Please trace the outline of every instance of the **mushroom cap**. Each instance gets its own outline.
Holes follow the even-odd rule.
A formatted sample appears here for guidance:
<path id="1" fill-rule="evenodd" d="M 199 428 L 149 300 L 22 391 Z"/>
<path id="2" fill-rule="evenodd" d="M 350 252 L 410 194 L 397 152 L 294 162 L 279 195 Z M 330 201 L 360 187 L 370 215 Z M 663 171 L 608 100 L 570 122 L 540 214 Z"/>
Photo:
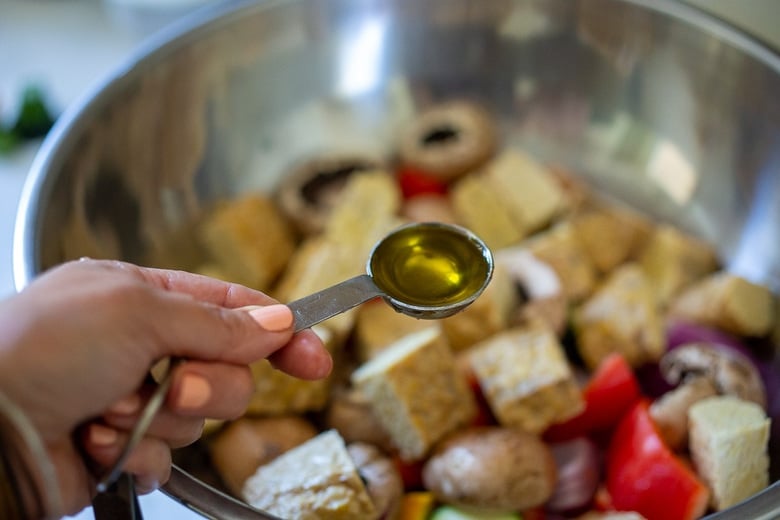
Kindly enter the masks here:
<path id="1" fill-rule="evenodd" d="M 694 377 L 706 377 L 720 394 L 731 395 L 756 403 L 766 409 L 766 392 L 760 374 L 751 360 L 746 356 L 734 350 L 704 342 L 686 344 L 666 353 L 660 361 L 660 370 L 665 379 L 672 384 L 678 384 Z"/>
<path id="2" fill-rule="evenodd" d="M 384 165 L 378 159 L 371 157 L 364 157 L 357 154 L 337 154 L 326 156 L 317 156 L 298 164 L 283 177 L 278 188 L 278 199 L 281 210 L 298 228 L 303 234 L 313 234 L 321 231 L 328 216 L 338 203 L 340 194 L 350 178 L 355 174 L 384 169 Z"/>

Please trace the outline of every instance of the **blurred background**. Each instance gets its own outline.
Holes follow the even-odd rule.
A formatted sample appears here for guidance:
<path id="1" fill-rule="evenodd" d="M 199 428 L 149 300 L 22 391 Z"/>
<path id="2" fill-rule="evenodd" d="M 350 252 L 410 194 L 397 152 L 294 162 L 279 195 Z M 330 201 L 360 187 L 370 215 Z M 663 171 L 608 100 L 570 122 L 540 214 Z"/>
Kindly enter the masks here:
<path id="1" fill-rule="evenodd" d="M 12 269 L 12 241 L 15 216 L 25 178 L 41 141 L 35 134 L 44 134 L 49 115 L 51 120 L 92 91 L 102 78 L 121 65 L 149 38 L 191 11 L 221 0 L 0 0 L 0 299 L 14 293 Z M 780 50 L 780 0 L 686 0 L 693 4 L 727 21 Z M 141 498 L 145 518 L 200 518 L 161 493 L 157 492 Z M 75 517 L 81 520 L 94 519 L 90 509 Z"/>

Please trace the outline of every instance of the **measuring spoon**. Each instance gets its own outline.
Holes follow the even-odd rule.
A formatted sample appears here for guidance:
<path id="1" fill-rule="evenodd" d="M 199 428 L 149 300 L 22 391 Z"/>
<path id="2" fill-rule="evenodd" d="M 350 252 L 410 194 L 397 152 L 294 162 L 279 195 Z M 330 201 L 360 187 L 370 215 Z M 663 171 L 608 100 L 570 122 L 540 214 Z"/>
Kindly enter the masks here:
<path id="1" fill-rule="evenodd" d="M 493 263 L 491 252 L 482 240 L 465 228 L 444 223 L 415 223 L 400 227 L 379 241 L 372 249 L 366 265 L 367 274 L 360 275 L 288 304 L 295 317 L 294 330 L 300 331 L 376 297 L 381 297 L 398 312 L 420 319 L 436 319 L 451 316 L 471 304 L 483 291 L 492 277 Z"/>
<path id="2" fill-rule="evenodd" d="M 451 316 L 468 306 L 482 293 L 492 277 L 493 269 L 492 254 L 484 242 L 465 228 L 444 223 L 414 223 L 400 227 L 386 236 L 373 247 L 366 265 L 366 274 L 357 276 L 288 304 L 294 315 L 294 331 L 299 332 L 374 298 L 381 297 L 398 312 L 421 319 L 436 319 Z M 120 456 L 111 469 L 98 483 L 97 490 L 104 493 L 120 477 L 124 463 L 132 450 L 142 438 L 162 404 L 171 382 L 172 363 L 142 412 Z"/>

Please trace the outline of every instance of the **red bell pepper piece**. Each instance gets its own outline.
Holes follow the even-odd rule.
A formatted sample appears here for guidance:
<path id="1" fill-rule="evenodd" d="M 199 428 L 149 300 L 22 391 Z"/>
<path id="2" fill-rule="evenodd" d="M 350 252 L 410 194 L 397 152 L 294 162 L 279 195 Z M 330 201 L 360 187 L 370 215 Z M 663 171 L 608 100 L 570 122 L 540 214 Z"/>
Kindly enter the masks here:
<path id="1" fill-rule="evenodd" d="M 691 520 L 701 517 L 706 510 L 709 496 L 709 491 L 692 470 L 683 463 L 663 442 L 648 412 L 649 401 L 643 398 L 633 406 L 620 422 L 611 440 L 606 459 L 606 487 L 615 509 L 625 511 L 636 511 L 649 520 Z"/>
<path id="2" fill-rule="evenodd" d="M 585 402 L 585 408 L 580 414 L 562 423 L 553 425 L 543 434 L 546 440 L 556 442 L 569 440 L 595 432 L 599 432 L 613 428 L 619 421 L 628 409 L 640 398 L 640 387 L 632 368 L 621 354 L 613 353 L 602 360 L 584 389 L 583 394 Z"/>
<path id="3" fill-rule="evenodd" d="M 409 492 L 423 489 L 422 470 L 425 462 L 424 460 L 412 461 L 406 461 L 395 455 L 392 459 L 401 477 L 405 491 Z"/>
<path id="4" fill-rule="evenodd" d="M 447 185 L 444 181 L 422 171 L 409 167 L 401 167 L 397 173 L 399 185 L 403 196 L 406 199 L 422 194 L 445 194 L 447 191 Z"/>

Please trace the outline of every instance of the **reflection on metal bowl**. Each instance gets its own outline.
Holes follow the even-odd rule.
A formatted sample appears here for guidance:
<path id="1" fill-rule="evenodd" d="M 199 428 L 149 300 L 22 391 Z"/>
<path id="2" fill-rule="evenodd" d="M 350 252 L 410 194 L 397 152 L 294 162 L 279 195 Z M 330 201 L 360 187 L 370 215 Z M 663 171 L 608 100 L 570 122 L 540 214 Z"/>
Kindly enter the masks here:
<path id="1" fill-rule="evenodd" d="M 474 99 L 487 107 L 500 126 L 505 145 L 515 145 L 580 173 L 599 189 L 659 218 L 672 222 L 715 243 L 728 269 L 780 292 L 780 58 L 717 20 L 676 2 L 657 0 L 391 0 L 374 2 L 291 0 L 266 2 L 235 1 L 202 11 L 153 41 L 60 120 L 41 148 L 22 198 L 15 238 L 14 265 L 17 288 L 25 286 L 36 274 L 61 261 L 86 255 L 185 267 L 193 250 L 183 229 L 217 199 L 252 190 L 270 190 L 294 161 L 323 150 L 360 151 L 368 156 L 386 157 L 394 147 L 399 128 L 424 106 L 454 97 Z M 264 518 L 177 469 L 166 491 L 197 510 L 221 518 Z M 780 487 L 775 486 L 716 517 L 725 519 L 773 518 L 780 514 Z M 180 246 L 175 259 L 161 253 L 172 240 Z"/>

